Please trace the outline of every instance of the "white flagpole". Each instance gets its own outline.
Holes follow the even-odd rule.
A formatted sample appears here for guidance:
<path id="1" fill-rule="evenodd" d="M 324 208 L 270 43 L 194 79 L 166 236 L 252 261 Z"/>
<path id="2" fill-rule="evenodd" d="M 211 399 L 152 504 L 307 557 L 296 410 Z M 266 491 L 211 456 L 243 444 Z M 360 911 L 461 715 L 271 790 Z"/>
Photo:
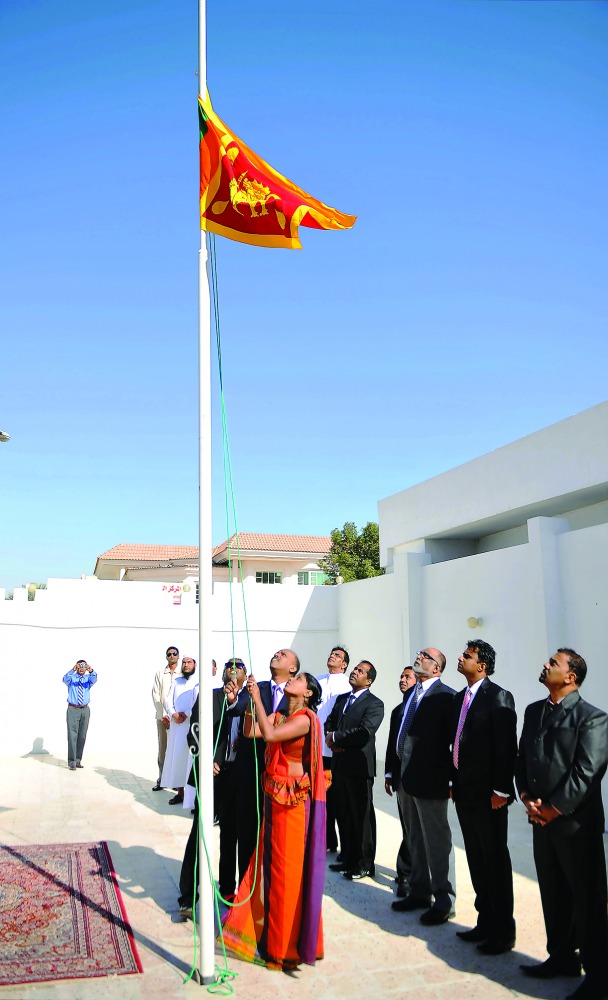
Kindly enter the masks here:
<path id="1" fill-rule="evenodd" d="M 200 682 L 199 705 L 199 765 L 198 782 L 200 806 L 199 854 L 199 979 L 204 985 L 216 981 L 215 968 L 214 898 L 203 841 L 203 836 L 213 864 L 213 754 L 211 612 L 212 578 L 211 555 L 212 545 L 211 494 L 211 381 L 210 344 L 211 336 L 208 255 L 204 233 L 201 229 L 201 242 L 199 254 L 199 672 Z M 205 0 L 199 0 L 199 37 L 198 72 L 199 92 L 204 99 L 206 91 L 206 19 Z"/>

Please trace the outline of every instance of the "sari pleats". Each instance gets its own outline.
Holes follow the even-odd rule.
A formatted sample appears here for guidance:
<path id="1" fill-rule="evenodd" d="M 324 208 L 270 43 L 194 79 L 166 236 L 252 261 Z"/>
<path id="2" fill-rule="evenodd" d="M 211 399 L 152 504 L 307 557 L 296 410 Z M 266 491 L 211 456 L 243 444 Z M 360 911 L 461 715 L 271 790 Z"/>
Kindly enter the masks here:
<path id="1" fill-rule="evenodd" d="M 320 725 L 315 713 L 309 712 L 311 719 L 310 734 L 304 740 L 311 745 L 306 756 L 310 761 L 310 787 L 304 782 L 307 791 L 302 799 L 298 792 L 286 794 L 284 788 L 272 791 L 274 784 L 285 784 L 281 762 L 285 760 L 279 744 L 269 744 L 267 751 L 268 780 L 265 787 L 264 816 L 258 844 L 257 867 L 255 853 L 239 887 L 234 906 L 227 914 L 223 929 L 225 946 L 246 960 L 266 964 L 268 968 L 288 970 L 296 968 L 301 963 L 314 964 L 315 960 L 323 957 L 323 938 L 321 908 L 325 874 L 325 783 L 322 766 Z M 298 786 L 298 779 L 292 779 L 292 784 Z"/>

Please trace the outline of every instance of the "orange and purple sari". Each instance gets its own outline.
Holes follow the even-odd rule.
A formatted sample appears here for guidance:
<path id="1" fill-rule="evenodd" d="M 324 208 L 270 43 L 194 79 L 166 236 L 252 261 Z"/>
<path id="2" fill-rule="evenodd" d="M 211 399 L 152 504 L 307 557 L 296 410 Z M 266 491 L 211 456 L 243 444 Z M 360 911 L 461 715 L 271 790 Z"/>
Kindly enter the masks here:
<path id="1" fill-rule="evenodd" d="M 301 709 L 310 717 L 310 731 L 299 739 L 267 744 L 264 782 L 264 812 L 257 849 L 239 886 L 235 902 L 224 919 L 223 934 L 226 947 L 244 959 L 275 969 L 288 970 L 296 968 L 300 963 L 312 964 L 323 957 L 322 900 L 325 879 L 326 845 L 325 808 L 326 788 L 322 757 L 321 728 L 316 714 L 308 709 Z M 289 762 L 302 763 L 305 774 L 299 777 L 289 775 Z M 275 725 L 281 724 L 283 717 L 276 715 Z"/>

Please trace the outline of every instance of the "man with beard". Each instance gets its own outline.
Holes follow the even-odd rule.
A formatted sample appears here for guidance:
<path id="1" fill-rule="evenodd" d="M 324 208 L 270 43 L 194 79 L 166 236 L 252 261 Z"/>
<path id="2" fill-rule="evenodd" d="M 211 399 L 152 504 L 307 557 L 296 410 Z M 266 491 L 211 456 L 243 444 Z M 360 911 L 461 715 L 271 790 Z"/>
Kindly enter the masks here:
<path id="1" fill-rule="evenodd" d="M 397 740 L 397 754 L 401 761 L 401 780 L 405 821 L 409 835 L 411 856 L 410 893 L 404 898 L 393 901 L 392 909 L 405 912 L 424 909 L 419 921 L 427 926 L 440 925 L 454 916 L 455 893 L 450 871 L 452 865 L 452 838 L 447 815 L 449 792 L 452 702 L 455 692 L 440 680 L 446 662 L 444 654 L 436 648 L 428 647 L 416 653 L 414 665 L 417 682 L 410 694 Z"/>
<path id="2" fill-rule="evenodd" d="M 155 791 L 162 790 L 161 777 L 166 753 L 168 733 L 170 725 L 170 719 L 165 710 L 165 702 L 176 674 L 175 673 L 179 658 L 179 651 L 176 646 L 169 646 L 166 651 L 167 664 L 157 671 L 155 675 L 152 692 L 152 697 L 155 708 L 157 729 L 158 751 L 157 761 L 158 765 L 158 775 L 156 783 L 151 790 Z"/>
<path id="3" fill-rule="evenodd" d="M 607 884 L 603 845 L 604 815 L 601 792 L 601 782 L 608 766 L 608 714 L 582 700 L 579 691 L 588 671 L 585 660 L 571 648 L 561 647 L 544 665 L 538 680 L 548 689 L 549 697 L 528 706 L 525 713 L 515 772 L 517 789 L 533 827 L 533 848 L 547 936 L 548 958 L 540 964 L 521 966 L 526 975 L 541 979 L 580 975 L 582 961 L 586 976 L 582 983 L 567 1000 L 599 1000 L 608 996 L 606 957 L 608 953 Z"/>

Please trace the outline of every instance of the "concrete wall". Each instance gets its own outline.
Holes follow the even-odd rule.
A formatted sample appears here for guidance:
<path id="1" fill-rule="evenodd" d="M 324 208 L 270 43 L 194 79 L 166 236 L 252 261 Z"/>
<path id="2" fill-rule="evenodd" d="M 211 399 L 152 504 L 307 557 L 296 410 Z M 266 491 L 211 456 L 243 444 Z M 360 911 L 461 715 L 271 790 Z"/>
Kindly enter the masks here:
<path id="1" fill-rule="evenodd" d="M 399 701 L 398 678 L 403 665 L 411 664 L 417 649 L 432 644 L 443 651 L 448 660 L 443 680 L 458 690 L 464 683 L 457 671 L 457 658 L 469 639 L 483 638 L 497 649 L 495 681 L 514 693 L 520 724 L 527 704 L 545 696 L 547 690 L 537 682 L 542 665 L 559 646 L 573 646 L 586 658 L 590 671 L 581 691 L 584 698 L 608 711 L 608 673 L 604 667 L 608 610 L 608 524 L 571 531 L 565 518 L 531 518 L 527 525 L 528 543 L 433 564 L 429 553 L 396 551 L 391 575 L 341 586 L 339 590 L 339 637 L 356 658 L 370 658 L 379 671 L 373 691 L 386 702 L 386 718 L 378 738 L 378 756 L 384 756 L 390 711 Z M 465 622 L 471 617 L 482 619 L 481 627 L 470 629 Z"/>
<path id="2" fill-rule="evenodd" d="M 47 591 L 38 591 L 33 602 L 28 602 L 26 590 L 16 590 L 14 601 L 5 601 L 0 590 L 0 665 L 7 702 L 4 720 L 0 730 L 0 753 L 28 754 L 36 741 L 58 757 L 66 756 L 65 710 L 67 689 L 60 680 L 79 658 L 85 658 L 98 672 L 98 683 L 92 691 L 90 728 L 86 746 L 99 751 L 149 750 L 153 761 L 157 749 L 151 689 L 155 671 L 166 662 L 164 654 L 168 644 L 176 644 L 182 654 L 198 655 L 198 613 L 194 588 L 174 605 L 174 595 L 160 583 L 114 582 L 89 578 L 85 580 L 49 579 Z M 337 641 L 337 587 L 265 587 L 253 584 L 233 588 L 233 611 L 231 615 L 228 585 L 219 584 L 214 587 L 213 604 L 214 637 L 212 650 L 219 665 L 234 653 L 243 657 L 261 680 L 268 677 L 269 658 L 276 649 L 286 645 L 297 650 L 304 668 L 319 674 L 325 665 L 329 648 Z M 242 596 L 245 590 L 249 636 L 247 643 Z M 230 625 L 234 617 L 234 646 Z"/>
<path id="3" fill-rule="evenodd" d="M 412 663 L 416 649 L 433 644 L 447 654 L 446 682 L 459 689 L 463 682 L 456 670 L 457 658 L 469 638 L 484 638 L 497 649 L 496 681 L 514 692 L 520 722 L 526 705 L 546 693 L 537 680 L 543 662 L 559 645 L 575 646 L 589 662 L 589 676 L 582 689 L 584 698 L 608 710 L 608 673 L 604 668 L 608 606 L 608 524 L 572 529 L 566 517 L 535 517 L 526 522 L 527 543 L 434 563 L 425 551 L 396 551 L 392 574 L 335 587 L 262 586 L 251 583 L 233 587 L 231 611 L 229 586 L 216 583 L 213 596 L 214 656 L 221 665 L 233 652 L 243 657 L 260 679 L 267 677 L 269 657 L 279 646 L 294 646 L 305 668 L 316 675 L 324 671 L 328 650 L 338 641 L 348 647 L 352 663 L 369 658 L 379 670 L 374 692 L 386 702 L 386 719 L 378 738 L 378 757 L 384 758 L 390 709 L 399 702 L 398 679 L 402 666 Z M 92 580 L 50 580 L 48 590 L 38 592 L 34 602 L 27 602 L 25 591 L 16 591 L 14 602 L 0 601 L 0 662 L 8 706 L 0 733 L 0 752 L 26 754 L 37 737 L 58 756 L 65 754 L 65 691 L 60 678 L 82 656 L 97 668 L 100 680 L 93 694 L 89 746 L 102 750 L 146 747 L 154 756 L 154 728 L 150 690 L 154 671 L 165 662 L 164 652 L 169 642 L 195 657 L 197 648 L 197 611 L 194 588 L 173 605 L 173 595 L 158 583 L 120 583 Z M 482 627 L 471 630 L 466 623 L 468 617 L 480 618 Z M 241 593 L 247 601 L 248 642 Z"/>

